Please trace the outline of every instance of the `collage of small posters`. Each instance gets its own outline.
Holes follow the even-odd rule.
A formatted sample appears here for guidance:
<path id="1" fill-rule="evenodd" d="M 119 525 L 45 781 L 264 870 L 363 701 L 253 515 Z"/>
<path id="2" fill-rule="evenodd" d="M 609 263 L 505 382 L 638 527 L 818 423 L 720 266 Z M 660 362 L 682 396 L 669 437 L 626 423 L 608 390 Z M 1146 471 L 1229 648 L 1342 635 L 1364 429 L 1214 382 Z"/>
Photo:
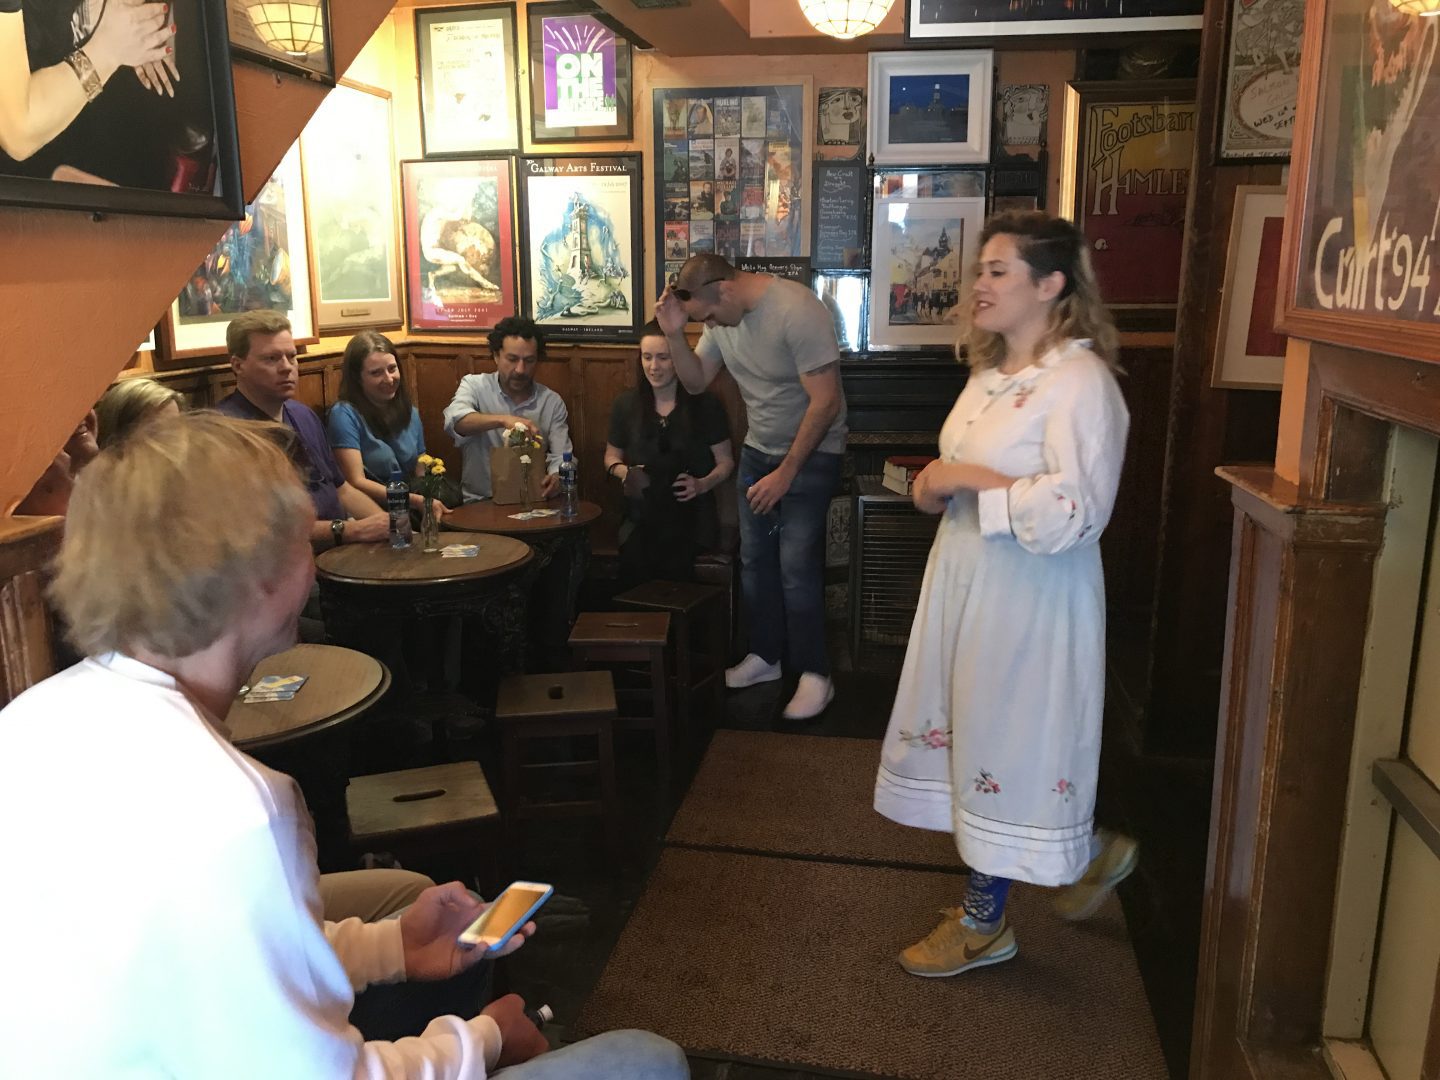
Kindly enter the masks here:
<path id="1" fill-rule="evenodd" d="M 807 155 L 804 128 L 805 86 L 783 86 L 655 89 L 654 93 L 657 205 L 663 253 L 659 286 L 662 290 L 689 256 L 716 252 L 736 264 L 742 259 L 802 256 L 808 228 L 803 215 Z"/>

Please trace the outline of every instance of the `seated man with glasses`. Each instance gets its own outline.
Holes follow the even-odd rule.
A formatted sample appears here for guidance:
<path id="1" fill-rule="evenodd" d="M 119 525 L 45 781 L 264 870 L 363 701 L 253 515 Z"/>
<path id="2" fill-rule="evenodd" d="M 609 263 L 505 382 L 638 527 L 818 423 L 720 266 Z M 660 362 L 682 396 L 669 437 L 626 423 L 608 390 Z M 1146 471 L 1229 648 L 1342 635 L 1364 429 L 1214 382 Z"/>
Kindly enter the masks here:
<path id="1" fill-rule="evenodd" d="M 736 380 L 746 406 L 749 428 L 740 458 L 738 483 L 743 589 L 752 652 L 726 673 L 727 686 L 738 688 L 780 679 L 782 656 L 799 675 L 797 690 L 784 711 L 787 720 L 817 717 L 834 698 L 824 634 L 823 565 L 826 520 L 830 498 L 837 492 L 847 433 L 846 408 L 839 372 L 839 350 L 830 313 L 806 286 L 769 275 L 740 271 L 715 254 L 691 256 L 659 301 L 656 314 L 681 383 L 691 393 L 703 392 L 724 365 Z M 706 328 L 693 351 L 686 337 L 687 320 L 703 322 Z"/>

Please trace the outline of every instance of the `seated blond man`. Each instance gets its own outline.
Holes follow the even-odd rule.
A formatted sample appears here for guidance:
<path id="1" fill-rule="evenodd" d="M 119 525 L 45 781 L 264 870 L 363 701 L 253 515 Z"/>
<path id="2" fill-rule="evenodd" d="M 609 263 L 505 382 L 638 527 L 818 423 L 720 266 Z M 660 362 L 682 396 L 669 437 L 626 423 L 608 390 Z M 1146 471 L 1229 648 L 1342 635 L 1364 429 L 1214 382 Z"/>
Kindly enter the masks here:
<path id="1" fill-rule="evenodd" d="M 40 904 L 16 890 L 0 890 L 0 918 L 13 928 L 6 959 L 25 976 L 26 990 L 0 1011 L 6 1074 L 15 1076 L 350 1077 L 480 1078 L 513 1066 L 515 1080 L 560 1076 L 550 1065 L 572 1062 L 574 1076 L 674 1077 L 677 1047 L 641 1033 L 576 1044 L 552 1055 L 515 994 L 494 1002 L 473 1018 L 439 1016 L 418 1037 L 368 1043 L 347 1019 L 355 992 L 372 983 L 445 979 L 481 961 L 481 950 L 462 951 L 455 937 L 483 908 L 458 882 L 427 889 L 398 920 L 323 922 L 310 818 L 295 782 L 249 758 L 229 742 L 224 716 L 257 661 L 294 643 L 297 619 L 314 577 L 309 538 L 314 509 L 290 462 L 264 426 L 201 413 L 151 422 L 93 462 L 75 483 L 53 587 L 54 598 L 86 660 L 24 692 L 0 713 L 0 819 L 9 822 L 6 855 L 53 884 Z M 518 948 L 534 927 L 528 924 L 506 949 Z M 99 886 L 88 887 L 74 876 L 77 865 Z"/>

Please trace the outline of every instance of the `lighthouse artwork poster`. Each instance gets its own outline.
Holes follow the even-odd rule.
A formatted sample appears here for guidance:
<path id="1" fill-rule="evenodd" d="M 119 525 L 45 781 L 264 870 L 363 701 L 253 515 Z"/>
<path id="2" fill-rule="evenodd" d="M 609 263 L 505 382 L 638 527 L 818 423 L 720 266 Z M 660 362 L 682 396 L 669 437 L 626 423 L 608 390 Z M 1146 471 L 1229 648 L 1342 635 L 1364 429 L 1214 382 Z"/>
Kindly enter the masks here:
<path id="1" fill-rule="evenodd" d="M 869 112 L 867 130 L 869 149 L 875 163 L 940 165 L 984 163 L 990 161 L 994 55 L 992 50 L 879 52 L 869 54 Z"/>
<path id="2" fill-rule="evenodd" d="M 630 41 L 593 14 L 593 5 L 561 0 L 550 3 L 532 3 L 527 7 L 532 139 L 537 142 L 587 141 L 632 138 L 632 58 Z"/>
<path id="3" fill-rule="evenodd" d="M 638 224 L 641 213 L 641 160 L 638 154 L 602 154 L 581 156 L 527 156 L 520 160 L 523 276 L 529 313 L 551 338 L 634 341 L 644 320 L 640 278 L 643 256 Z"/>

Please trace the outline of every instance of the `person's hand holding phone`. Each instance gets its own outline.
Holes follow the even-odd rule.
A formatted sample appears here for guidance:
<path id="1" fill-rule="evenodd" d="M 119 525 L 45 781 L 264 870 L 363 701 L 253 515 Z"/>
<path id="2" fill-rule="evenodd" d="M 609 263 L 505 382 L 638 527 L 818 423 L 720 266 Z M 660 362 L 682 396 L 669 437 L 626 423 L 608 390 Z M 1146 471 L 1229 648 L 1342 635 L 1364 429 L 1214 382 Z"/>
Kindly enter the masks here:
<path id="1" fill-rule="evenodd" d="M 502 1047 L 497 1067 L 502 1068 L 523 1063 L 547 1051 L 549 1046 L 545 1036 L 524 1013 L 525 1003 L 519 995 L 510 994 L 496 1000 L 482 1010 L 482 1015 L 490 1016 L 499 1027 L 502 1039 Z"/>
<path id="2" fill-rule="evenodd" d="M 478 901 L 458 881 L 426 889 L 399 919 L 408 980 L 417 981 L 446 979 L 483 960 L 508 955 L 518 949 L 535 929 L 534 922 L 528 922 L 495 954 L 482 949 L 464 949 L 457 944 L 457 937 L 489 906 Z"/>

